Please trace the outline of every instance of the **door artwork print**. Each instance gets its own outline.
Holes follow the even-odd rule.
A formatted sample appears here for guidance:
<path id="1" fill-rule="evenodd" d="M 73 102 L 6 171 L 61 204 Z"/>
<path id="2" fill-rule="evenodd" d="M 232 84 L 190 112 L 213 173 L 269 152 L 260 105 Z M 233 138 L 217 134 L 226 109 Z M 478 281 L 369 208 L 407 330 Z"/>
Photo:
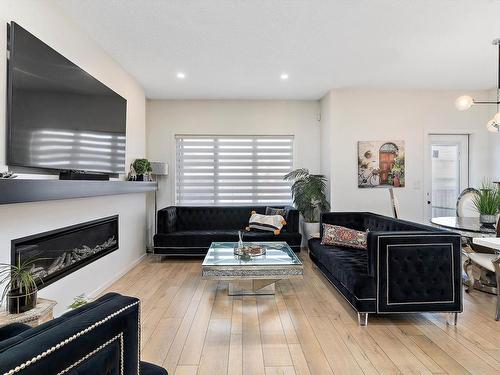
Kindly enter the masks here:
<path id="1" fill-rule="evenodd" d="M 358 141 L 358 187 L 362 188 L 405 187 L 405 152 L 404 141 Z"/>

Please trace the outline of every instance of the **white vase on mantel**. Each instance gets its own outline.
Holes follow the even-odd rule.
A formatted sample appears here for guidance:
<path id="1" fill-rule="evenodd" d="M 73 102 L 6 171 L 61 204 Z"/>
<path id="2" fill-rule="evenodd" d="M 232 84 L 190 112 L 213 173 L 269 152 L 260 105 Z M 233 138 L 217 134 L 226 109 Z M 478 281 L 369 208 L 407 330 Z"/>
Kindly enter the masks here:
<path id="1" fill-rule="evenodd" d="M 303 220 L 302 225 L 303 234 L 306 240 L 308 240 L 313 237 L 319 236 L 320 228 L 320 223 L 318 222 L 308 222 L 304 221 Z"/>

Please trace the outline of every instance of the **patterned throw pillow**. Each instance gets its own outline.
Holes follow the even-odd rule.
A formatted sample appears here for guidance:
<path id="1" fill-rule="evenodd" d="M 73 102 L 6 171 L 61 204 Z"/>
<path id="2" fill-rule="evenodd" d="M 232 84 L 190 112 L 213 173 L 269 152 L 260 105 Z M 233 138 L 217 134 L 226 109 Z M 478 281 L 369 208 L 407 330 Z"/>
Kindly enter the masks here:
<path id="1" fill-rule="evenodd" d="M 246 229 L 247 231 L 252 230 L 258 230 L 269 231 L 274 232 L 275 235 L 279 235 L 282 227 L 286 224 L 284 218 L 280 215 L 266 215 L 258 214 L 253 211 L 249 221 L 249 225 Z"/>
<path id="2" fill-rule="evenodd" d="M 328 224 L 323 224 L 323 235 L 322 239 L 321 244 L 326 245 L 335 245 L 348 247 L 362 249 L 367 249 L 367 232 L 359 231 L 352 229 L 340 226 Z"/>
<path id="3" fill-rule="evenodd" d="M 266 207 L 266 210 L 265 214 L 268 215 L 281 215 L 279 216 L 285 217 L 286 215 L 286 211 L 285 209 L 269 207 Z"/>

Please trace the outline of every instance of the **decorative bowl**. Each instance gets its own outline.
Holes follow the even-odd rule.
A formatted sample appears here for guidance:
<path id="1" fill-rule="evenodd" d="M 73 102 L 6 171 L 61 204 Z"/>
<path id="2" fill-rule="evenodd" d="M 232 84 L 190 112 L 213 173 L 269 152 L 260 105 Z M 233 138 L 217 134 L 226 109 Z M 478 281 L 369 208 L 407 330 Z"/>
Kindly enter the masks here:
<path id="1" fill-rule="evenodd" d="M 257 245 L 245 245 L 242 247 L 235 247 L 234 252 L 235 255 L 242 256 L 249 256 L 254 257 L 263 255 L 266 253 L 266 249 L 264 247 Z"/>

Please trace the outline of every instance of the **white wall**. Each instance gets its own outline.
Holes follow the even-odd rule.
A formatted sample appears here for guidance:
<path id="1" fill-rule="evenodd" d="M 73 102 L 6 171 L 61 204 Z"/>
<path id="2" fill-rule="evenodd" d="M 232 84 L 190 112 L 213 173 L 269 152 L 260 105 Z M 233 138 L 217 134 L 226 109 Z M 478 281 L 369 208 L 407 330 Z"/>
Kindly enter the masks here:
<path id="1" fill-rule="evenodd" d="M 418 91 L 356 90 L 333 90 L 322 99 L 322 152 L 332 163 L 322 163 L 322 173 L 329 173 L 333 207 L 335 211 L 364 210 L 390 215 L 389 195 L 386 189 L 357 189 L 357 141 L 366 140 L 404 140 L 406 148 L 406 187 L 394 190 L 400 203 L 402 218 L 420 221 L 424 219 L 424 162 L 425 142 L 428 133 L 459 132 L 470 132 L 470 181 L 472 186 L 477 186 L 484 177 L 491 177 L 492 164 L 491 159 L 491 137 L 499 137 L 486 131 L 485 124 L 492 116 L 492 108 L 477 106 L 466 112 L 458 112 L 454 106 L 454 100 L 464 92 L 450 91 Z M 485 97 L 487 92 L 466 92 L 478 98 Z"/>
<path id="2" fill-rule="evenodd" d="M 500 138 L 497 134 L 496 138 L 493 134 L 490 139 L 490 146 L 491 168 L 491 172 L 492 180 L 495 181 L 499 182 L 500 180 Z"/>
<path id="3" fill-rule="evenodd" d="M 320 173 L 324 175 L 328 180 L 329 182 L 327 186 L 327 197 L 330 202 L 332 202 L 332 185 L 331 180 L 333 171 L 332 170 L 332 161 L 334 157 L 334 152 L 332 148 L 333 136 L 333 112 L 332 114 L 333 106 L 332 100 L 333 96 L 331 90 L 321 99 L 320 104 L 321 117 L 320 126 L 320 150 L 321 154 L 320 161 Z M 335 208 L 332 204 L 332 209 L 336 209 Z"/>
<path id="4" fill-rule="evenodd" d="M 158 195 L 159 209 L 175 203 L 175 182 L 175 134 L 204 134 L 231 135 L 235 134 L 260 135 L 294 135 L 294 168 L 303 167 L 308 168 L 313 172 L 318 172 L 320 163 L 320 126 L 318 121 L 319 109 L 319 102 L 315 101 L 187 101 L 153 100 L 147 102 L 147 154 L 149 159 L 155 161 L 165 161 L 169 163 L 170 175 L 161 181 Z"/>
<path id="5" fill-rule="evenodd" d="M 57 312 L 63 311 L 73 298 L 82 293 L 90 293 L 106 285 L 127 269 L 144 254 L 146 211 L 145 194 L 133 194 L 131 195 L 115 196 L 0 206 L 0 262 L 10 262 L 10 243 L 12 239 L 62 227 L 114 214 L 120 214 L 120 249 L 106 256 L 47 287 L 40 292 L 41 296 L 58 300 Z M 5 57 L 0 58 L 0 130 L 0 170 L 5 170 L 5 138 L 6 126 L 5 122 L 6 62 L 6 23 L 13 20 L 41 39 L 62 54 L 127 99 L 127 134 L 126 151 L 127 163 L 138 157 L 143 157 L 145 153 L 145 95 L 143 90 L 131 76 L 125 71 L 91 39 L 81 31 L 66 17 L 52 1 L 2 0 L 0 4 L 0 55 Z"/>
<path id="6" fill-rule="evenodd" d="M 490 175 L 493 181 L 500 182 L 500 134 L 490 133 L 489 142 L 490 142 L 489 149 L 489 155 L 491 162 L 490 166 L 491 170 Z M 497 90 L 490 90 L 489 95 L 489 100 L 493 101 L 497 101 Z M 495 114 L 496 108 L 490 107 L 492 111 L 491 114 L 491 118 Z"/>

